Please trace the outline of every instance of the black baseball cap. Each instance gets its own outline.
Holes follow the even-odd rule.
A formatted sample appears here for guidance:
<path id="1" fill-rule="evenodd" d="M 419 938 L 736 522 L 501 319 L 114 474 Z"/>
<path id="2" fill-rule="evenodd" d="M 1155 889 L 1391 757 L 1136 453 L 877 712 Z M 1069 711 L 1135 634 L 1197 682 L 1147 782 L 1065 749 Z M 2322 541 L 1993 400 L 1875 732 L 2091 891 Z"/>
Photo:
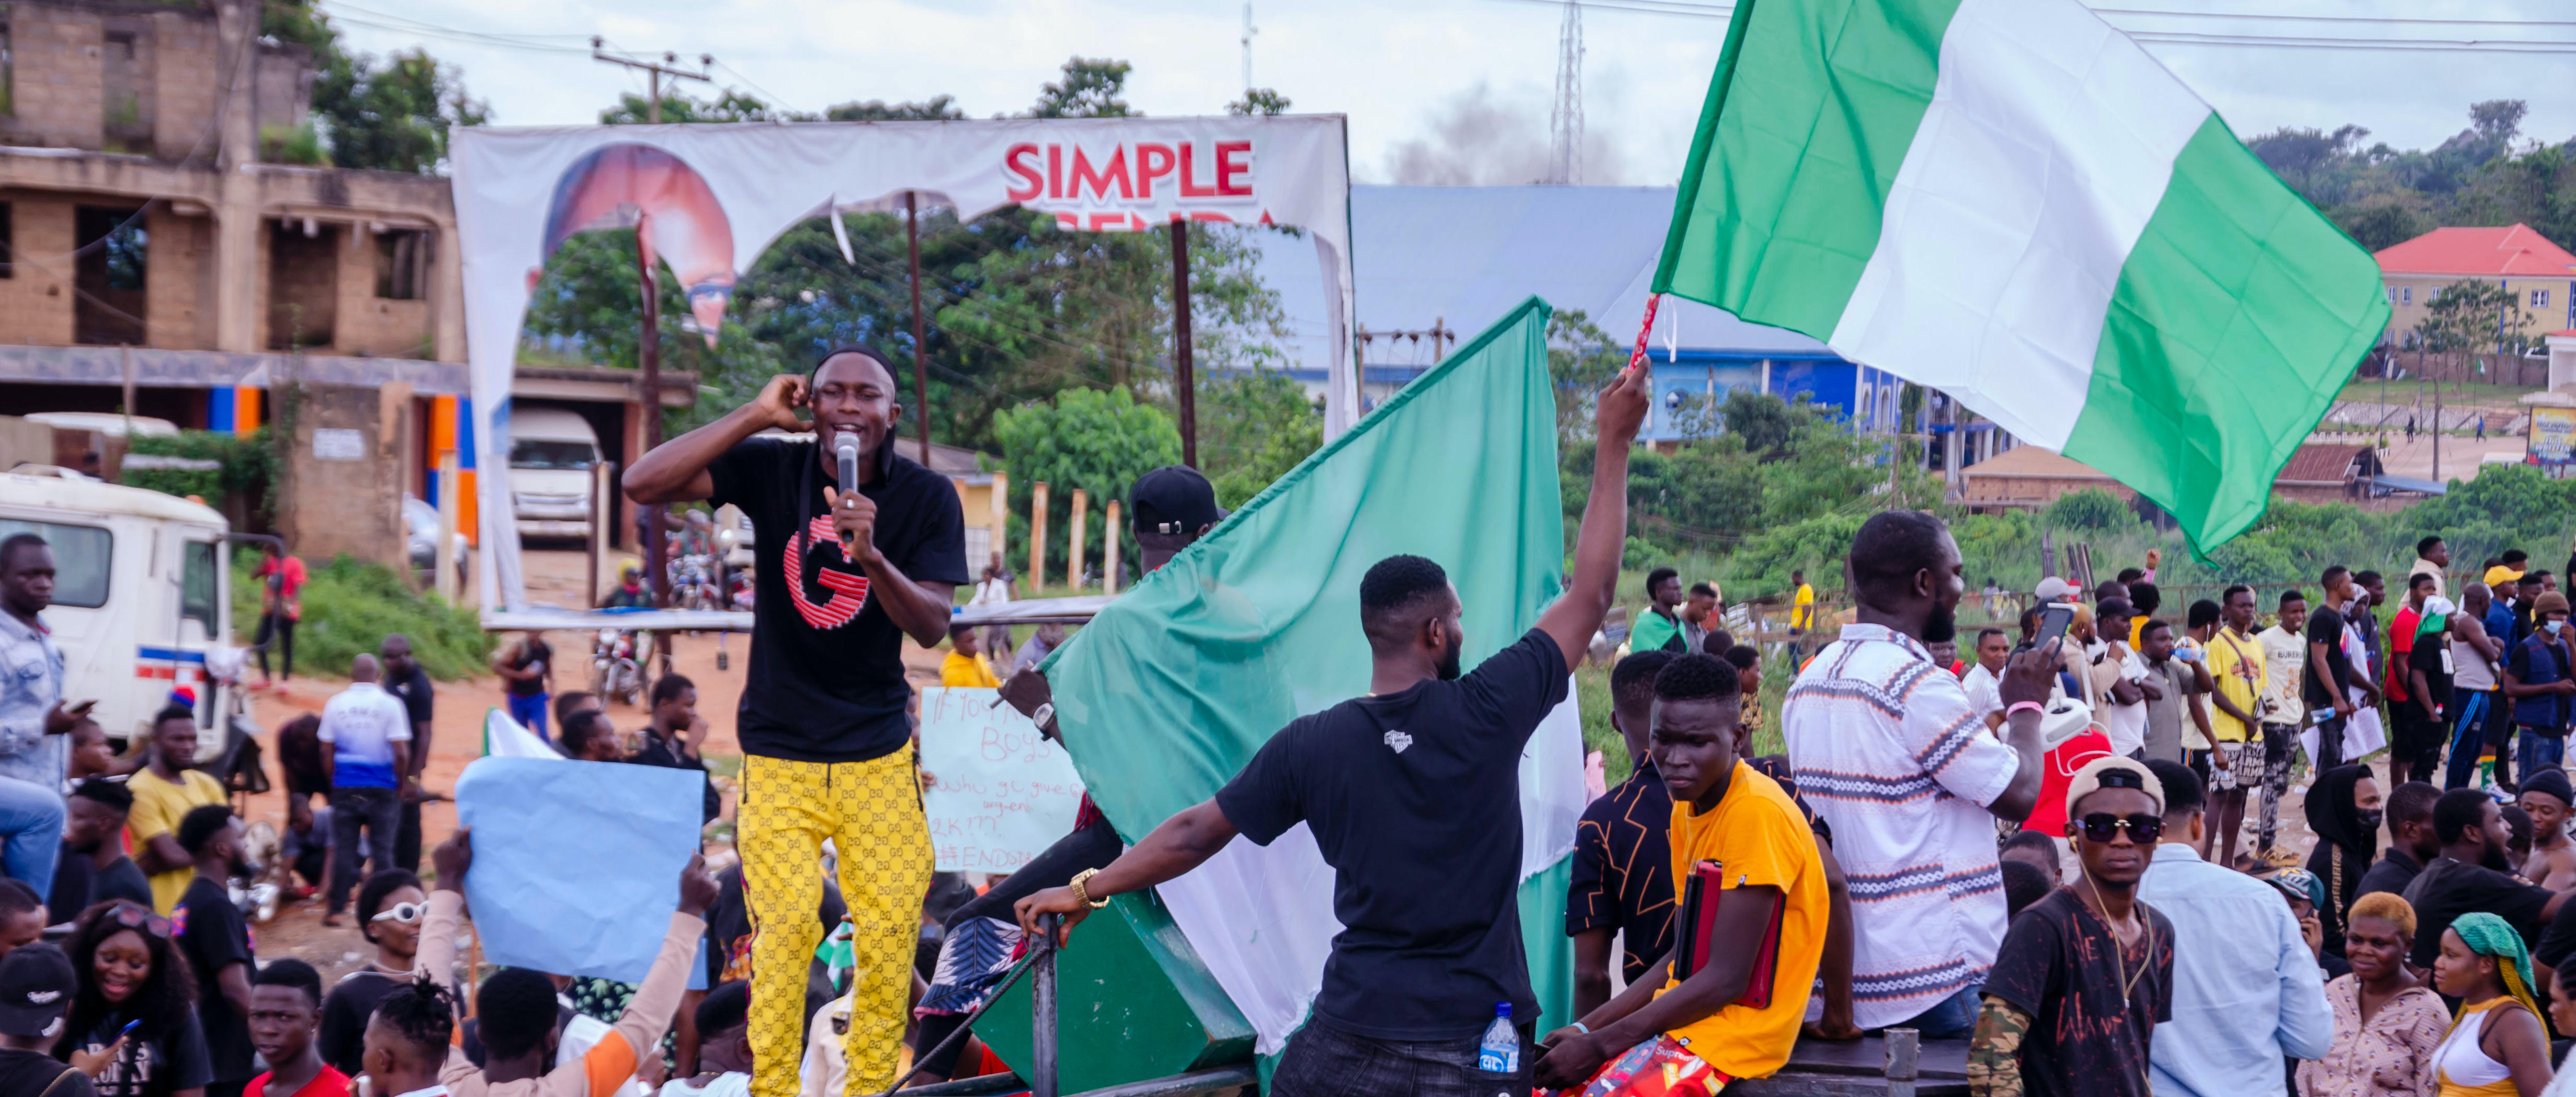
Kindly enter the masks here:
<path id="1" fill-rule="evenodd" d="M 1221 521 L 1228 513 L 1217 506 L 1211 483 L 1199 472 L 1187 466 L 1175 465 L 1158 467 L 1140 477 L 1132 487 L 1130 504 L 1135 532 L 1194 536 L 1199 530 Z"/>
<path id="2" fill-rule="evenodd" d="M 64 1016 L 74 992 L 74 969 L 67 956 L 51 944 L 39 943 L 13 948 L 0 962 L 0 1033 L 20 1037 L 46 1036 Z"/>

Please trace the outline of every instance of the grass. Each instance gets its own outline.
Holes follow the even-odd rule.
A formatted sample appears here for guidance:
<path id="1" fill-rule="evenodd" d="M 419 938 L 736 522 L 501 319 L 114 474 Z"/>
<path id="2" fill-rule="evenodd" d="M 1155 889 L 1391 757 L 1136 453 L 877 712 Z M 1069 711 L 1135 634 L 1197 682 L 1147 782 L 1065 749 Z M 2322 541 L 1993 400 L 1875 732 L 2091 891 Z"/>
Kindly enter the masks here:
<path id="1" fill-rule="evenodd" d="M 2497 385 L 2480 382 L 2461 382 L 2423 383 L 2420 389 L 2417 381 L 2410 378 L 2386 382 L 2383 395 L 2382 383 L 2376 380 L 2356 380 L 2347 384 L 2336 399 L 2346 401 L 2398 404 L 2414 403 L 2420 390 L 2426 403 L 2430 403 L 2434 390 L 2438 388 L 2445 403 L 2511 405 L 2522 396 L 2540 390 L 2535 387 Z"/>
<path id="2" fill-rule="evenodd" d="M 302 616 L 296 632 L 296 652 L 300 665 L 333 676 L 345 675 L 355 654 L 376 652 L 387 633 L 402 633 L 411 641 L 416 658 L 435 680 L 452 681 L 484 674 L 492 645 L 473 607 L 450 606 L 431 594 L 413 592 L 406 581 L 384 566 L 343 555 L 326 565 L 311 567 L 301 596 Z M 260 615 L 261 582 L 253 574 L 260 554 L 247 548 L 235 555 L 232 581 L 233 617 L 237 642 L 247 644 L 255 637 Z"/>

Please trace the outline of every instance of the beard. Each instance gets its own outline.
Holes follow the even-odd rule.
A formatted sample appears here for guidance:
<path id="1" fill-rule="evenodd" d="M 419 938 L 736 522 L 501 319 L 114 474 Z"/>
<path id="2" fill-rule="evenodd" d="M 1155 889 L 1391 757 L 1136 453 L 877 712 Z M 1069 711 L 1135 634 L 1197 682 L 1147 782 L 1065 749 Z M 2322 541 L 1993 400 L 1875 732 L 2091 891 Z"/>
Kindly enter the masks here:
<path id="1" fill-rule="evenodd" d="M 1927 645 L 1955 641 L 1957 631 L 1954 607 L 1940 606 L 1936 604 L 1927 617 L 1918 639 Z"/>
<path id="2" fill-rule="evenodd" d="M 1438 676 L 1441 681 L 1454 681 L 1461 677 L 1462 669 L 1463 630 L 1459 630 L 1450 634 L 1438 667 Z"/>
<path id="3" fill-rule="evenodd" d="M 2482 867 L 2509 874 L 2514 871 L 2504 848 L 2490 844 L 2485 848 L 2481 858 Z"/>

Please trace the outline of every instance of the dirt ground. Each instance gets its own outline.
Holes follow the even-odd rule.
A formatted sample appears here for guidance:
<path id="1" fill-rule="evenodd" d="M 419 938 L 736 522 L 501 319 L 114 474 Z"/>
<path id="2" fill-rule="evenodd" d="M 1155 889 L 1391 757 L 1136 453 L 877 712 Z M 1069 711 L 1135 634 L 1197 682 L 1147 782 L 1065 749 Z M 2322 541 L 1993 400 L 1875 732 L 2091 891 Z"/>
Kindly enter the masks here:
<path id="1" fill-rule="evenodd" d="M 734 722 L 748 663 L 750 635 L 705 633 L 671 638 L 673 669 L 697 685 L 699 712 L 711 727 L 704 750 L 726 793 L 725 817 L 732 817 L 732 781 L 739 755 Z M 433 794 L 449 793 L 468 762 L 481 756 L 484 714 L 505 704 L 501 678 L 488 675 L 468 681 L 436 683 L 430 754 L 423 783 Z M 276 918 L 256 927 L 262 957 L 293 955 L 317 966 L 328 983 L 365 964 L 373 951 L 350 924 L 337 928 L 322 926 L 323 899 L 320 894 L 282 906 Z M 332 695 L 346 686 L 345 678 L 298 678 L 277 688 L 253 694 L 253 713 L 263 729 L 264 757 L 275 759 L 274 730 L 305 713 L 319 713 Z M 540 550 L 525 553 L 531 601 L 574 605 L 587 571 L 582 552 Z M 585 631 L 546 632 L 563 668 L 555 683 L 557 690 L 585 689 L 593 635 Z M 440 800 L 423 805 L 423 875 L 428 875 L 427 849 L 444 840 L 457 825 L 454 805 Z M 287 813 L 285 794 L 272 765 L 273 792 L 250 798 L 247 819 L 285 830 Z M 925 650 L 907 640 L 903 654 L 917 684 L 935 685 L 941 652 Z M 640 731 L 647 719 L 642 708 L 612 703 L 607 711 L 620 731 Z M 724 842 L 711 844 L 710 857 L 730 853 Z M 717 669 L 718 652 L 729 654 L 726 669 Z"/>

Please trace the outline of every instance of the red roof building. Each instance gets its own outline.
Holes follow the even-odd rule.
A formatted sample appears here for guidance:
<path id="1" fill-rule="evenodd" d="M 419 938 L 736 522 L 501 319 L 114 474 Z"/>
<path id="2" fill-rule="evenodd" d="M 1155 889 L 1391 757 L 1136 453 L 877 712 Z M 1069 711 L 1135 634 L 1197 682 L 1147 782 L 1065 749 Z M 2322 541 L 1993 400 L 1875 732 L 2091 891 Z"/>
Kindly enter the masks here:
<path id="1" fill-rule="evenodd" d="M 2411 345 L 2415 328 L 2425 315 L 2425 306 L 2445 287 L 2468 280 L 2500 283 L 2518 296 L 2524 312 L 2526 332 L 2536 340 L 2546 331 L 2576 327 L 2576 256 L 2523 223 L 2502 227 L 2443 227 L 2375 253 L 2392 306 L 2391 332 L 2399 347 Z"/>

